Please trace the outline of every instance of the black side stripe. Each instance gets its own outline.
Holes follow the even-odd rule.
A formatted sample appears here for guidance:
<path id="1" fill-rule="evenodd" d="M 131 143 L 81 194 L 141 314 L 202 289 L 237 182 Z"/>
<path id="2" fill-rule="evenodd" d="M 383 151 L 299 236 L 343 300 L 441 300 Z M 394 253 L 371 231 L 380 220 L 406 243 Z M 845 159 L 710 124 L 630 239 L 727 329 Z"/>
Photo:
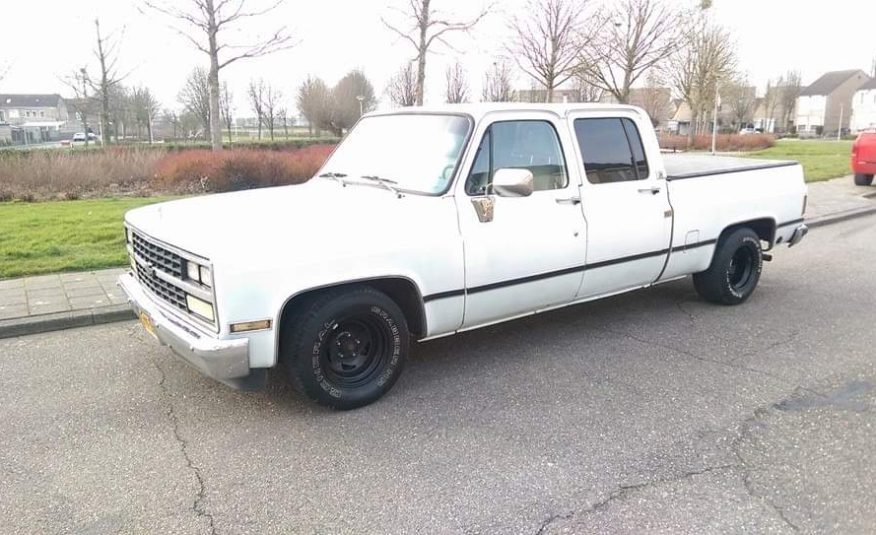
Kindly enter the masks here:
<path id="1" fill-rule="evenodd" d="M 778 225 L 777 228 L 782 228 L 784 227 L 802 223 L 804 222 L 804 218 L 799 218 L 801 219 L 797 219 L 783 223 Z"/>
<path id="2" fill-rule="evenodd" d="M 657 251 L 634 255 L 578 266 L 563 269 L 479 286 L 467 289 L 467 291 L 463 289 L 447 291 L 424 296 L 424 303 L 440 299 L 463 296 L 467 293 L 473 294 L 537 281 L 586 271 L 664 255 L 670 252 L 669 248 Z M 684 251 L 715 244 L 718 239 L 714 239 L 671 248 L 672 252 Z"/>

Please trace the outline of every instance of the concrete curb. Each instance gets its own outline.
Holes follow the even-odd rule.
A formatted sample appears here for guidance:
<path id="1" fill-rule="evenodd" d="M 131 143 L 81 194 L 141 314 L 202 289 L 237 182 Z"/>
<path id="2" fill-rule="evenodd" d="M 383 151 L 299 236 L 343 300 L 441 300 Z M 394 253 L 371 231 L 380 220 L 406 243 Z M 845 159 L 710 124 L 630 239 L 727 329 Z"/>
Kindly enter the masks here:
<path id="1" fill-rule="evenodd" d="M 0 339 L 95 325 L 135 319 L 136 317 L 128 304 L 119 304 L 90 309 L 40 315 L 4 320 L 0 320 Z"/>
<path id="2" fill-rule="evenodd" d="M 0 339 L 89 326 L 136 319 L 135 315 L 128 304 L 120 304 L 91 309 L 34 316 L 4 320 L 0 320 Z M 876 214 L 876 205 L 869 207 L 852 209 L 805 220 L 806 224 L 811 228 L 816 228 L 849 220 Z M 870 195 L 876 196 L 876 193 Z"/>
<path id="3" fill-rule="evenodd" d="M 876 214 L 876 205 L 873 206 L 853 209 L 834 213 L 810 219 L 805 219 L 805 224 L 811 228 L 815 228 L 870 215 Z"/>

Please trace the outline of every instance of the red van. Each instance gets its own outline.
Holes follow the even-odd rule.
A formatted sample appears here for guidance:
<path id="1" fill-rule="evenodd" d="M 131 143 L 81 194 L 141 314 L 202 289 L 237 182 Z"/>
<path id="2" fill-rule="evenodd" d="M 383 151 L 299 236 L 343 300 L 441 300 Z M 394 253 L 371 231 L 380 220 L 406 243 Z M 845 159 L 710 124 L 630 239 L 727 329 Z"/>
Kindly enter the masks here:
<path id="1" fill-rule="evenodd" d="M 876 170 L 876 130 L 860 133 L 852 147 L 851 163 L 851 167 L 854 174 L 854 180 L 856 185 L 867 186 L 872 184 Z"/>

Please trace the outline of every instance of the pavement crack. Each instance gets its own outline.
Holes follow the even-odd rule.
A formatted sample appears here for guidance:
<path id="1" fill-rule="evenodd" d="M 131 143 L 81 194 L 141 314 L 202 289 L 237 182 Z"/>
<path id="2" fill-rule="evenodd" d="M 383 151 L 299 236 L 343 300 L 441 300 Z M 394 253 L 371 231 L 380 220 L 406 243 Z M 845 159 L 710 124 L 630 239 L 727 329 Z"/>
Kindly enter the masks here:
<path id="1" fill-rule="evenodd" d="M 578 515 L 587 515 L 605 509 L 618 500 L 623 500 L 630 494 L 655 486 L 683 481 L 694 477 L 717 471 L 730 470 L 741 468 L 738 464 L 722 464 L 724 465 L 711 466 L 696 470 L 686 471 L 674 477 L 655 479 L 633 484 L 622 484 L 612 491 L 603 499 L 592 504 L 588 507 L 583 509 L 570 511 L 565 513 L 552 515 L 544 520 L 535 535 L 544 535 L 554 522 L 570 519 Z"/>
<path id="2" fill-rule="evenodd" d="M 163 369 L 157 362 L 152 362 L 160 375 L 158 386 L 163 397 L 168 400 L 168 409 L 166 415 L 170 421 L 174 437 L 179 447 L 181 453 L 188 467 L 194 475 L 198 484 L 198 491 L 192 505 L 192 510 L 196 516 L 207 521 L 211 535 L 217 534 L 214 517 L 205 505 L 206 495 L 206 486 L 205 479 L 199 466 L 194 463 L 188 451 L 189 447 L 188 441 L 183 437 L 180 431 L 180 421 L 173 404 L 169 399 L 169 395 L 166 386 L 166 375 Z"/>

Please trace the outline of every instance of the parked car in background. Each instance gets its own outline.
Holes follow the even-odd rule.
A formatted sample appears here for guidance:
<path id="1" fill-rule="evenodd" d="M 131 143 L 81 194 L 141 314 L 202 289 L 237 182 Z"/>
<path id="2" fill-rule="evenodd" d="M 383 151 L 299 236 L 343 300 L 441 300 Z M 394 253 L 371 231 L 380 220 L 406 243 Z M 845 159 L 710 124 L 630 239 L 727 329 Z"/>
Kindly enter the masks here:
<path id="1" fill-rule="evenodd" d="M 740 135 L 749 135 L 756 134 L 759 132 L 754 128 L 744 128 L 739 131 Z"/>
<path id="2" fill-rule="evenodd" d="M 864 132 L 859 134 L 852 147 L 851 164 L 851 168 L 854 175 L 854 181 L 856 185 L 865 186 L 871 185 L 876 174 L 876 130 Z"/>
<path id="3" fill-rule="evenodd" d="M 86 133 L 74 133 L 72 141 L 75 142 L 86 142 Z M 87 137 L 88 141 L 97 141 L 98 137 L 94 133 L 88 132 Z"/>
<path id="4" fill-rule="evenodd" d="M 207 375 L 237 388 L 263 387 L 267 369 L 280 365 L 295 387 L 316 401 L 343 410 L 375 401 L 397 381 L 409 351 L 409 340 L 433 339 L 535 313 L 692 276 L 695 289 L 705 300 L 722 305 L 740 305 L 753 293 L 772 248 L 799 243 L 808 230 L 803 221 L 807 191 L 801 166 L 795 162 L 688 155 L 662 155 L 648 115 L 639 108 L 611 104 L 529 105 L 507 104 L 434 107 L 367 114 L 350 132 L 314 179 L 302 185 L 185 199 L 132 210 L 124 217 L 131 270 L 120 278 L 121 285 L 148 332 Z"/>

